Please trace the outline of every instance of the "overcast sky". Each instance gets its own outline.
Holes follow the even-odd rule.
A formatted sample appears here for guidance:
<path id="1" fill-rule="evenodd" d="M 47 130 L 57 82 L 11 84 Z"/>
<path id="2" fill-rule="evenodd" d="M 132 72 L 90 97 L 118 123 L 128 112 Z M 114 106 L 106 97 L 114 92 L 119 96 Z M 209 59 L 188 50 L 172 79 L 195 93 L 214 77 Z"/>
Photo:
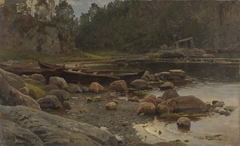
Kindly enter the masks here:
<path id="1" fill-rule="evenodd" d="M 76 17 L 79 18 L 81 14 L 81 13 L 85 13 L 89 10 L 89 6 L 90 7 L 92 3 L 96 3 L 99 7 L 103 7 L 103 6 L 108 4 L 110 2 L 115 0 L 68 0 L 66 1 L 70 4 L 72 4 L 72 6 L 75 12 Z"/>

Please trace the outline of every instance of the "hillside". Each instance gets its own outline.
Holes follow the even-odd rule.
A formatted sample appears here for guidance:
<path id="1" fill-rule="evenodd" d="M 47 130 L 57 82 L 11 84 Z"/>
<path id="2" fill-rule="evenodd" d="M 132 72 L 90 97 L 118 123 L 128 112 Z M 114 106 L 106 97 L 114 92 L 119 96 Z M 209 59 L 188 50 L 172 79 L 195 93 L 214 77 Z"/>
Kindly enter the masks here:
<path id="1" fill-rule="evenodd" d="M 175 48 L 175 41 L 190 37 L 193 37 L 194 43 L 196 48 L 205 49 L 212 51 L 225 52 L 240 52 L 240 38 L 239 34 L 240 30 L 240 1 L 145 1 L 117 1 L 117 0 L 102 8 L 93 2 L 87 13 L 82 14 L 79 21 L 74 15 L 71 6 L 66 3 L 60 4 L 54 8 L 43 2 L 34 5 L 39 7 L 38 12 L 34 17 L 25 9 L 25 5 L 10 5 L 6 4 L 0 8 L 0 22 L 1 26 L 0 33 L 0 45 L 1 49 L 13 49 L 17 50 L 26 49 L 54 55 L 61 53 L 66 53 L 70 54 L 75 49 L 87 51 L 94 50 L 112 49 L 125 52 L 140 53 L 146 53 L 152 50 L 160 50 L 163 48 L 171 49 Z M 47 14 L 44 14 L 40 7 L 49 10 Z M 179 47 L 186 47 L 186 44 L 183 44 Z M 57 13 L 53 15 L 53 10 Z M 52 0 L 52 5 L 55 3 Z"/>

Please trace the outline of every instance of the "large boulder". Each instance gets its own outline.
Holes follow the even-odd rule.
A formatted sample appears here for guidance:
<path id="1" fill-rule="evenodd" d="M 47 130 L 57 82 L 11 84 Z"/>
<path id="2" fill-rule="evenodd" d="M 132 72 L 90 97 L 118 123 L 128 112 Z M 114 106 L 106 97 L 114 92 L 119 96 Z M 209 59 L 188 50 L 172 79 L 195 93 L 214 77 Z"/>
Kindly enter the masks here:
<path id="1" fill-rule="evenodd" d="M 28 129 L 30 139 L 36 135 L 36 140 L 40 141 L 38 144 L 40 146 L 43 141 L 43 145 L 59 145 L 64 146 L 68 145 L 77 146 L 87 146 L 104 145 L 108 145 L 117 146 L 117 141 L 115 137 L 109 132 L 88 124 L 68 119 L 66 119 L 56 115 L 49 114 L 45 112 L 37 110 L 22 106 L 9 107 L 7 106 L 0 106 L 0 113 L 6 116 L 9 120 L 14 119 L 19 126 L 27 130 Z M 20 137 L 24 135 L 24 131 L 22 131 L 22 135 Z M 23 143 L 22 145 L 27 145 L 27 143 Z M 23 136 L 28 136 L 27 134 Z"/>
<path id="2" fill-rule="evenodd" d="M 44 76 L 40 74 L 33 74 L 31 75 L 22 75 L 21 78 L 26 82 L 31 84 L 40 85 L 45 85 L 46 84 L 46 80 Z"/>
<path id="3" fill-rule="evenodd" d="M 42 140 L 35 134 L 29 130 L 20 126 L 13 121 L 12 121 L 6 116 L 0 114 L 0 136 L 1 142 L 0 140 L 0 145 L 10 146 L 23 145 L 31 145 L 42 146 L 44 145 Z"/>
<path id="4" fill-rule="evenodd" d="M 161 100 L 162 99 L 163 100 L 167 100 L 173 98 L 180 96 L 179 95 L 176 90 L 172 89 L 167 89 L 169 90 L 166 90 L 162 96 Z"/>
<path id="5" fill-rule="evenodd" d="M 174 108 L 174 112 L 177 113 L 203 113 L 207 111 L 207 107 L 206 103 L 205 103 L 201 100 L 191 95 L 189 96 L 181 96 L 167 100 L 169 102 L 175 102 L 175 103 L 174 107 L 172 106 Z"/>
<path id="6" fill-rule="evenodd" d="M 62 102 L 69 100 L 70 96 L 70 93 L 64 90 L 56 89 L 57 90 L 52 90 L 47 93 L 46 95 L 55 95 L 62 104 L 64 103 Z"/>
<path id="7" fill-rule="evenodd" d="M 7 105 L 11 106 L 22 105 L 37 109 L 41 110 L 39 105 L 34 99 L 29 96 L 22 93 L 18 90 L 11 86 L 3 79 L 1 75 L 0 76 L 0 98 L 2 102 L 3 105 Z"/>
<path id="8" fill-rule="evenodd" d="M 64 78 L 60 77 L 50 77 L 49 80 L 49 84 L 57 85 L 60 89 L 67 89 L 68 85 Z"/>
<path id="9" fill-rule="evenodd" d="M 123 80 L 119 80 L 112 82 L 109 87 L 110 90 L 113 91 L 119 92 L 123 92 L 127 91 L 127 83 Z"/>
<path id="10" fill-rule="evenodd" d="M 24 81 L 21 77 L 17 75 L 6 71 L 0 68 L 0 75 L 2 76 L 2 80 L 3 79 L 11 86 L 17 89 L 21 89 L 21 88 L 25 87 L 25 85 Z"/>
<path id="11" fill-rule="evenodd" d="M 155 105 L 153 103 L 147 102 L 141 102 L 138 107 L 137 110 L 137 114 L 139 114 L 143 113 L 147 115 L 150 114 L 154 114 L 155 112 Z"/>
<path id="12" fill-rule="evenodd" d="M 62 104 L 61 103 L 55 95 L 48 95 L 44 97 L 37 100 L 38 103 L 42 109 L 55 109 L 62 108 Z"/>
<path id="13" fill-rule="evenodd" d="M 148 84 L 149 86 L 148 82 L 142 79 L 137 79 L 133 81 L 129 84 L 135 87 L 134 88 L 141 90 L 144 89 L 148 89 Z"/>
<path id="14" fill-rule="evenodd" d="M 103 92 L 105 88 L 97 82 L 92 82 L 89 87 L 89 91 L 95 93 L 99 93 Z"/>

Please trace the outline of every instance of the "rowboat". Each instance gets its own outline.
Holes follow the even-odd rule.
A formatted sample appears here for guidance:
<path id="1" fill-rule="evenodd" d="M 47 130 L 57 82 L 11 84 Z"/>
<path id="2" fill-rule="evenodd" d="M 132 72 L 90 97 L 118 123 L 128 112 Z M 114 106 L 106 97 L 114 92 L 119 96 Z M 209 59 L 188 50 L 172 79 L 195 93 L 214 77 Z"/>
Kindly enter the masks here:
<path id="1" fill-rule="evenodd" d="M 1 65 L 0 68 L 1 68 L 6 71 L 19 75 L 19 76 L 24 75 L 31 75 L 37 73 L 35 74 L 40 74 L 44 76 L 47 81 L 48 81 L 51 76 L 60 76 L 63 70 L 63 68 L 53 69 L 55 68 L 23 68 L 20 66 L 11 66 Z"/>
<path id="2" fill-rule="evenodd" d="M 102 83 L 110 83 L 116 80 L 126 80 L 124 81 L 128 84 L 134 80 L 142 77 L 145 72 L 145 70 L 139 71 L 141 72 L 131 73 L 127 72 L 109 71 L 110 70 L 106 71 L 86 70 L 78 70 L 71 69 L 67 70 L 63 70 L 62 74 L 60 76 L 64 78 L 67 82 L 78 83 L 76 82 L 85 83 L 97 82 Z"/>
<path id="3" fill-rule="evenodd" d="M 80 82 L 82 84 L 89 84 L 93 82 L 104 83 L 104 84 L 106 83 L 110 83 L 116 80 L 119 80 L 120 78 L 110 74 L 100 74 L 90 73 L 86 73 L 78 71 L 68 70 L 63 70 L 63 71 L 60 76 L 64 78 L 67 81 L 65 82 L 72 83 L 78 83 Z"/>
<path id="4" fill-rule="evenodd" d="M 143 70 L 135 72 L 134 71 L 130 72 L 123 71 L 117 70 L 102 70 L 79 68 L 66 68 L 64 65 L 64 68 L 60 76 L 64 78 L 67 82 L 72 83 L 79 83 L 77 82 L 83 83 L 85 84 L 93 82 L 105 83 L 109 83 L 116 80 L 125 80 L 127 84 L 136 79 L 138 79 L 142 77 L 145 72 L 145 70 Z M 49 64 L 49 63 L 42 62 L 39 60 L 38 62 L 40 67 L 43 68 L 51 68 L 53 69 L 58 68 L 63 66 Z"/>

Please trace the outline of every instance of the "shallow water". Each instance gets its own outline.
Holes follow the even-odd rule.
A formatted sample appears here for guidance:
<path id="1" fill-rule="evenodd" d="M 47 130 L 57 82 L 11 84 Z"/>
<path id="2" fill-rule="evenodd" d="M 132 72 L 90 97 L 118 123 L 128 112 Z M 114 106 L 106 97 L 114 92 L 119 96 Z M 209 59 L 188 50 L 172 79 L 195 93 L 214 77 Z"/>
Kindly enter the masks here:
<path id="1" fill-rule="evenodd" d="M 181 132 L 177 127 L 176 123 L 177 119 L 156 119 L 145 124 L 134 125 L 134 128 L 138 131 L 138 135 L 142 138 L 142 140 L 148 143 L 156 143 L 162 141 L 169 141 L 178 139 L 182 141 L 188 140 L 187 144 L 191 146 L 228 146 L 238 146 L 240 143 L 240 120 L 240 113 L 239 109 L 240 103 L 240 83 L 209 83 L 201 83 L 190 85 L 186 87 L 182 88 L 176 88 L 177 92 L 182 96 L 187 95 L 193 95 L 199 98 L 205 102 L 211 102 L 214 100 L 224 101 L 226 106 L 237 106 L 238 108 L 232 112 L 230 116 L 219 115 L 218 113 L 209 116 L 203 117 L 196 119 L 191 119 L 191 124 L 190 131 L 186 132 Z M 150 93 L 160 96 L 163 94 L 163 91 L 155 90 Z M 161 131 L 161 134 L 158 132 Z"/>

